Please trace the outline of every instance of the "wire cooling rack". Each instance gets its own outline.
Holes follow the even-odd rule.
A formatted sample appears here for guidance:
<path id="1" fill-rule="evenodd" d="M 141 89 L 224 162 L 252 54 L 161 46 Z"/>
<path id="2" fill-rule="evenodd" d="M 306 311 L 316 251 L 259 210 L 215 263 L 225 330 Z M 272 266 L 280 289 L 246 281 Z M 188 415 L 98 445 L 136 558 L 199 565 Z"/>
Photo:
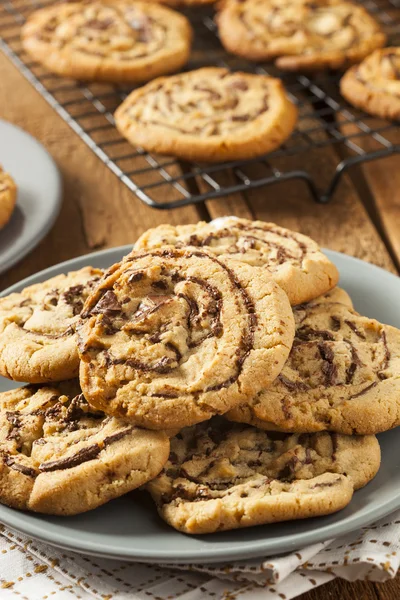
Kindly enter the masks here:
<path id="1" fill-rule="evenodd" d="M 202 202 L 237 192 L 292 179 L 300 179 L 306 182 L 314 199 L 325 204 L 330 200 L 343 173 L 355 164 L 382 158 L 400 151 L 400 125 L 377 119 L 349 106 L 341 97 L 338 90 L 340 75 L 329 73 L 315 77 L 298 74 L 286 74 L 269 65 L 252 65 L 225 52 L 221 47 L 211 9 L 196 8 L 186 11 L 195 31 L 195 44 L 188 70 L 211 64 L 281 77 L 291 99 L 298 105 L 300 117 L 298 125 L 290 139 L 276 151 L 261 158 L 208 165 L 197 163 L 188 163 L 150 153 L 127 143 L 116 130 L 113 115 L 116 108 L 129 93 L 131 89 L 102 84 L 87 84 L 55 76 L 36 63 L 23 51 L 20 41 L 20 28 L 32 11 L 52 3 L 52 0 L 0 0 L 0 48 L 59 114 L 97 155 L 140 200 L 155 208 L 173 208 Z M 318 182 L 318 173 L 309 168 L 299 168 L 300 154 L 312 156 L 320 148 L 334 145 L 346 147 L 346 157 L 332 171 L 330 179 L 321 186 Z M 362 0 L 362 4 L 381 22 L 393 45 L 400 45 L 399 0 Z"/>

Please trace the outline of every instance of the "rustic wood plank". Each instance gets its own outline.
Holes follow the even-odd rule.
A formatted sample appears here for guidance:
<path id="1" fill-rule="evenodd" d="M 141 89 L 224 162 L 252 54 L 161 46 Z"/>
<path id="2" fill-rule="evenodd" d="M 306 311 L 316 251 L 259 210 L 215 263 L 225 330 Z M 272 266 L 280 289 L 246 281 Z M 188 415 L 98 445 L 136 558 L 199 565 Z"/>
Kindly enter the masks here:
<path id="1" fill-rule="evenodd" d="M 355 600 L 357 597 L 361 600 L 380 600 L 378 596 L 372 583 L 358 581 L 354 582 L 350 582 L 340 579 L 336 579 L 326 584 L 299 596 L 297 600 Z M 397 600 L 398 596 L 393 595 L 384 597 L 381 600 Z"/>
<path id="2" fill-rule="evenodd" d="M 0 290 L 28 275 L 53 264 L 97 249 L 131 243 L 146 229 L 164 222 L 187 223 L 198 221 L 199 213 L 193 206 L 177 210 L 157 211 L 142 204 L 92 152 L 34 89 L 8 60 L 0 52 L 0 113 L 3 118 L 20 126 L 41 141 L 57 162 L 63 176 L 64 198 L 61 212 L 54 227 L 43 242 L 21 263 L 0 277 Z"/>

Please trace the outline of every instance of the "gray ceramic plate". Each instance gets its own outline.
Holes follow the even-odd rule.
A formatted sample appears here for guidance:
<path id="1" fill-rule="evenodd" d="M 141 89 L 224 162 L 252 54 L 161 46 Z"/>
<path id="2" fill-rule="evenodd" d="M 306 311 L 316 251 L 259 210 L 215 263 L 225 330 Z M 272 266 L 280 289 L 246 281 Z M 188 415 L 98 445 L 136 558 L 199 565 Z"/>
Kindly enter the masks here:
<path id="1" fill-rule="evenodd" d="M 4 272 L 21 259 L 36 246 L 51 228 L 59 212 L 61 199 L 61 180 L 56 164 L 48 153 L 38 141 L 18 127 L 4 121 L 0 120 L 0 163 L 6 171 L 12 175 L 18 187 L 17 204 L 10 221 L 0 232 L 0 273 Z"/>
<path id="2" fill-rule="evenodd" d="M 199 537 L 190 537 L 177 532 L 168 526 L 158 517 L 152 502 L 145 493 L 136 492 L 93 511 L 76 517 L 56 518 L 18 512 L 0 505 L 0 520 L 22 532 L 55 545 L 85 553 L 115 558 L 153 562 L 213 562 L 276 554 L 341 535 L 366 525 L 400 507 L 400 429 L 381 434 L 379 438 L 382 448 L 382 466 L 376 478 L 365 488 L 356 492 L 350 505 L 340 512 L 330 516 L 245 529 Z M 363 313 L 400 328 L 400 313 L 398 300 L 400 296 L 400 278 L 369 264 L 338 253 L 327 252 L 328 256 L 335 262 L 341 274 L 341 284 L 350 294 L 357 309 Z M 88 265 L 108 267 L 131 249 L 127 246 L 96 253 L 66 262 L 41 272 L 8 289 L 5 293 L 18 291 L 26 285 L 36 283 L 56 274 Z M 0 377 L 0 392 L 16 385 Z"/>

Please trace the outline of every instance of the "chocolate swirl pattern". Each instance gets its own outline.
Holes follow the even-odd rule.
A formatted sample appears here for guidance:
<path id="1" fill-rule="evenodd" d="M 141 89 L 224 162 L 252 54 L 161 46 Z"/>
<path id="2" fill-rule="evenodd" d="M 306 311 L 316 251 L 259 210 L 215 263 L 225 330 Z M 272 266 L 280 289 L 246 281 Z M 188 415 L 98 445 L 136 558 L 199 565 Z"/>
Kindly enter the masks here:
<path id="1" fill-rule="evenodd" d="M 332 288 L 338 281 L 339 275 L 336 268 L 321 251 L 317 243 L 305 236 L 272 223 L 227 217 L 209 223 L 201 222 L 191 225 L 178 226 L 164 225 L 149 230 L 140 237 L 135 246 L 138 249 L 149 249 L 169 245 L 181 248 L 189 247 L 202 248 L 219 257 L 227 257 L 248 265 L 265 268 L 271 276 L 286 292 L 292 305 L 302 303 L 317 297 Z"/>
<path id="2" fill-rule="evenodd" d="M 221 68 L 205 68 L 154 81 L 144 87 L 133 91 L 117 110 L 115 116 L 118 129 L 130 142 L 148 150 L 194 160 L 217 161 L 238 158 L 248 158 L 268 152 L 276 148 L 289 136 L 295 125 L 297 117 L 297 110 L 287 97 L 280 80 L 264 76 L 230 72 Z"/>
<path id="3" fill-rule="evenodd" d="M 129 2 L 125 0 L 97 0 L 89 3 L 75 2 L 47 7 L 34 13 L 27 22 L 22 31 L 22 39 L 25 50 L 50 70 L 61 75 L 88 80 L 133 83 L 147 81 L 157 76 L 177 70 L 185 64 L 189 56 L 192 33 L 189 23 L 185 17 L 167 8 L 154 3 L 142 2 Z"/>
<path id="4" fill-rule="evenodd" d="M 229 412 L 228 417 L 233 420 L 249 423 L 262 428 L 309 432 L 327 430 L 347 434 L 372 434 L 387 430 L 400 424 L 400 332 L 396 329 L 360 315 L 353 310 L 350 299 L 344 291 L 337 288 L 330 293 L 308 304 L 295 307 L 296 332 L 292 350 L 288 360 L 278 378 L 269 388 L 262 392 L 247 406 L 240 406 Z"/>
<path id="5" fill-rule="evenodd" d="M 218 23 L 221 40 L 227 50 L 254 61 L 275 59 L 277 66 L 282 69 L 293 70 L 303 69 L 338 68 L 359 62 L 373 50 L 384 45 L 386 39 L 377 22 L 362 6 L 341 0 L 244 0 L 228 0 L 218 15 Z"/>
<path id="6" fill-rule="evenodd" d="M 288 355 L 293 336 L 293 316 L 286 295 L 270 278 L 267 273 L 255 271 L 253 267 L 237 263 L 227 264 L 213 255 L 198 249 L 183 250 L 165 246 L 161 249 L 133 252 L 110 270 L 95 292 L 88 299 L 82 314 L 83 322 L 79 330 L 79 345 L 81 361 L 80 379 L 83 392 L 90 403 L 108 414 L 122 416 L 139 425 L 156 429 L 175 428 L 205 420 L 214 414 L 224 413 L 239 402 L 249 400 L 255 389 L 260 390 L 277 376 Z"/>
<path id="7" fill-rule="evenodd" d="M 75 331 L 79 316 L 85 301 L 102 276 L 102 270 L 86 267 L 81 270 L 54 277 L 44 282 L 26 288 L 21 292 L 0 298 L 0 374 L 11 379 L 33 383 L 43 383 L 76 377 L 78 373 L 79 359 Z"/>
<path id="8" fill-rule="evenodd" d="M 126 422 L 99 413 L 89 407 L 82 394 L 73 395 L 80 390 L 76 381 L 61 384 L 59 387 L 30 386 L 0 394 L 0 501 L 13 507 L 51 514 L 66 515 L 76 514 L 92 509 L 145 483 L 159 472 L 169 456 L 169 442 L 165 433 L 143 431 Z"/>
<path id="9" fill-rule="evenodd" d="M 332 513 L 344 507 L 351 499 L 353 490 L 363 486 L 375 476 L 380 462 L 379 444 L 374 436 L 352 437 L 326 433 L 293 435 L 270 433 L 253 428 L 210 422 L 186 428 L 171 440 L 171 455 L 161 474 L 147 485 L 162 518 L 178 530 L 193 534 L 212 532 Z"/>
<path id="10" fill-rule="evenodd" d="M 17 193 L 17 188 L 15 183 L 9 174 L 4 172 L 0 165 L 0 229 L 2 229 L 8 222 L 13 212 L 15 206 Z"/>
<path id="11" fill-rule="evenodd" d="M 373 115 L 384 118 L 400 120 L 400 47 L 389 47 L 374 52 L 358 65 L 349 69 L 342 79 L 340 86 L 342 95 L 353 105 L 360 108 Z"/>

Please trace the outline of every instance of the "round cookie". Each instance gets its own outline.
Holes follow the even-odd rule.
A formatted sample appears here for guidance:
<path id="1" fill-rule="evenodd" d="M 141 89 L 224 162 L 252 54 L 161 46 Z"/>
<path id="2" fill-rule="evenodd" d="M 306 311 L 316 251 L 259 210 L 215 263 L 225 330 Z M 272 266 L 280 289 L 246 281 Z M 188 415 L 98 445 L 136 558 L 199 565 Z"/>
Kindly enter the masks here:
<path id="1" fill-rule="evenodd" d="M 326 433 L 306 434 L 289 434 L 269 433 L 253 428 L 211 422 L 184 429 L 171 442 L 171 455 L 161 474 L 146 486 L 156 503 L 161 517 L 176 529 L 191 534 L 202 534 L 281 521 L 331 514 L 347 505 L 352 498 L 353 490 L 363 486 L 375 476 L 380 466 L 380 448 L 375 436 L 352 437 Z"/>
<path id="2" fill-rule="evenodd" d="M 43 282 L 28 287 L 19 292 L 0 298 L 0 375 L 14 380 L 35 383 L 43 383 L 72 378 L 78 376 L 79 360 L 75 331 L 81 310 L 87 297 L 100 280 L 103 271 L 90 267 L 86 267 L 81 270 L 60 275 Z"/>
<path id="3" fill-rule="evenodd" d="M 149 151 L 177 156 L 183 159 L 214 162 L 255 157 L 275 150 L 289 137 L 297 122 L 297 109 L 287 97 L 281 81 L 270 77 L 237 72 L 232 73 L 225 69 L 210 67 L 156 80 L 131 93 L 115 112 L 116 125 L 120 132 L 128 141 Z"/>
<path id="4" fill-rule="evenodd" d="M 359 64 L 350 68 L 343 77 L 340 83 L 340 89 L 343 96 L 353 105 L 364 110 L 369 114 L 388 119 L 400 120 L 400 47 L 390 47 L 376 50 Z"/>
<path id="5" fill-rule="evenodd" d="M 228 418 L 267 429 L 277 429 L 286 431 L 307 432 L 326 430 L 347 434 L 372 434 L 384 431 L 400 425 L 400 330 L 360 315 L 352 309 L 350 300 L 343 290 L 337 289 L 313 302 L 294 308 L 296 332 L 291 354 L 281 373 L 272 385 L 255 397 L 250 404 L 237 407 L 228 413 Z"/>
<path id="6" fill-rule="evenodd" d="M 217 16 L 217 20 L 221 42 L 228 51 L 254 61 L 273 60 L 280 69 L 289 70 L 317 70 L 323 68 L 341 68 L 358 62 L 376 48 L 385 45 L 386 37 L 375 19 L 367 12 L 363 6 L 342 0 L 227 0 Z"/>
<path id="7" fill-rule="evenodd" d="M 11 176 L 7 172 L 6 174 L 0 165 L 0 230 L 7 224 L 10 219 L 15 207 L 17 194 L 17 187 Z"/>
<path id="8" fill-rule="evenodd" d="M 190 52 L 192 33 L 191 27 L 186 17 L 168 8 L 153 2 L 120 0 L 96 0 L 90 3 L 75 2 L 52 5 L 37 11 L 30 17 L 22 29 L 22 41 L 24 49 L 35 59 L 51 71 L 60 75 L 77 79 L 121 83 L 135 83 L 148 81 L 157 76 L 173 72 L 179 69 L 187 62 Z"/>
<path id="9" fill-rule="evenodd" d="M 335 266 L 321 251 L 316 242 L 302 234 L 280 227 L 276 224 L 224 216 L 209 223 L 202 222 L 192 225 L 177 226 L 163 225 L 145 232 L 134 246 L 138 249 L 147 249 L 170 245 L 181 247 L 191 246 L 204 248 L 217 256 L 225 256 L 252 266 L 265 267 L 273 278 L 287 294 L 292 305 L 301 303 L 316 298 L 336 285 L 340 276 Z"/>
<path id="10" fill-rule="evenodd" d="M 56 515 L 74 515 L 93 509 L 142 485 L 158 474 L 169 457 L 169 440 L 165 433 L 146 431 L 135 427 L 131 424 L 95 411 L 89 407 L 82 394 L 74 396 L 79 387 L 76 381 L 55 387 L 31 386 L 0 394 L 0 501 L 15 508 Z"/>
<path id="11" fill-rule="evenodd" d="M 237 404 L 248 400 L 278 375 L 289 353 L 294 333 L 293 315 L 286 295 L 270 278 L 266 272 L 259 272 L 252 267 L 234 262 L 228 265 L 213 255 L 198 249 L 186 250 L 167 248 L 133 252 L 109 270 L 107 276 L 87 301 L 82 314 L 83 324 L 79 329 L 80 381 L 86 399 L 94 406 L 109 414 L 123 417 L 138 425 L 153 429 L 175 429 L 207 419 L 214 414 L 222 414 Z"/>

